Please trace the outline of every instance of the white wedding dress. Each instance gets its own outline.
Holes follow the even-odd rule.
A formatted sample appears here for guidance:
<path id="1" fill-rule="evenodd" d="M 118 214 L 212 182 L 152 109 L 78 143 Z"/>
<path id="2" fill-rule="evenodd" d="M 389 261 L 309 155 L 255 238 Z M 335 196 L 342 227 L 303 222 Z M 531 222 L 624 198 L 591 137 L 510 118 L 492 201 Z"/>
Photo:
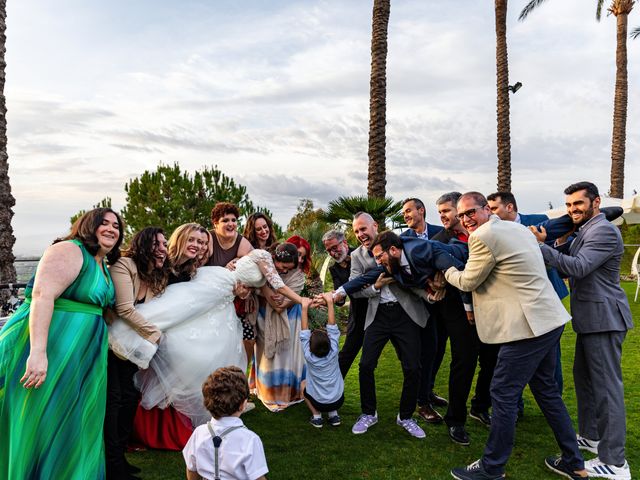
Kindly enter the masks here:
<path id="1" fill-rule="evenodd" d="M 208 375 L 220 367 L 234 365 L 244 370 L 246 366 L 246 357 L 242 339 L 242 327 L 235 313 L 233 288 L 238 281 L 250 287 L 260 287 L 268 281 L 276 289 L 284 285 L 276 271 L 270 254 L 263 250 L 253 250 L 246 256 L 239 259 L 233 272 L 221 267 L 200 267 L 192 281 L 169 285 L 162 295 L 136 307 L 140 314 L 157 326 L 163 333 L 159 346 L 140 337 L 125 321 L 118 319 L 109 326 L 109 346 L 118 356 L 128 359 L 143 369 L 136 374 L 136 385 L 142 393 L 141 405 L 147 409 L 157 406 L 161 408 L 171 405 L 182 413 L 190 417 L 195 426 L 206 422 L 211 416 L 203 407 L 202 384 Z"/>

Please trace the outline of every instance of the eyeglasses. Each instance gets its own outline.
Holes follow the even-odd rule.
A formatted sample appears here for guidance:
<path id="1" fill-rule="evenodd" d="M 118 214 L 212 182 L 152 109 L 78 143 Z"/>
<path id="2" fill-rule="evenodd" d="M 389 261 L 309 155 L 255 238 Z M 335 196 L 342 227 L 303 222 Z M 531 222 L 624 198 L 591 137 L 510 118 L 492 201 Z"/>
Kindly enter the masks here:
<path id="1" fill-rule="evenodd" d="M 457 214 L 456 217 L 458 220 L 462 220 L 465 216 L 471 219 L 475 218 L 477 211 L 482 209 L 485 207 L 475 207 L 464 212 Z"/>
<path id="2" fill-rule="evenodd" d="M 342 245 L 340 244 L 330 247 L 325 249 L 327 253 L 331 254 L 332 253 L 339 253 L 341 250 Z"/>
<path id="3" fill-rule="evenodd" d="M 384 255 L 384 254 L 388 253 L 388 250 L 383 250 L 382 252 L 377 255 L 374 255 L 374 259 L 378 262 L 381 260 Z"/>

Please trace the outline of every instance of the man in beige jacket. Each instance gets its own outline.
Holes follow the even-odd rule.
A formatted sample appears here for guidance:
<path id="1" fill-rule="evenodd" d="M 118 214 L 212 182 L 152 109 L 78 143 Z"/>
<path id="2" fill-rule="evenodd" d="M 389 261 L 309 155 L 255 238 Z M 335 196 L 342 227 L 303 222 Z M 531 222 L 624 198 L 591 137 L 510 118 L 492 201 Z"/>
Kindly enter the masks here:
<path id="1" fill-rule="evenodd" d="M 459 290 L 472 292 L 477 330 L 482 342 L 501 345 L 491 387 L 493 413 L 490 434 L 481 459 L 465 467 L 454 468 L 450 473 L 458 480 L 496 480 L 504 477 L 505 466 L 513 448 L 518 400 L 525 386 L 529 384 L 532 392 L 553 431 L 562 452 L 561 456 L 545 458 L 546 465 L 555 472 L 570 478 L 586 477 L 583 459 L 579 451 L 574 429 L 554 378 L 554 373 L 560 336 L 570 317 L 555 293 L 548 278 L 537 240 L 523 225 L 504 221 L 491 214 L 486 198 L 477 191 L 463 194 L 457 204 L 458 216 L 469 234 L 469 258 L 464 271 L 451 268 L 444 273 L 447 281 Z"/>

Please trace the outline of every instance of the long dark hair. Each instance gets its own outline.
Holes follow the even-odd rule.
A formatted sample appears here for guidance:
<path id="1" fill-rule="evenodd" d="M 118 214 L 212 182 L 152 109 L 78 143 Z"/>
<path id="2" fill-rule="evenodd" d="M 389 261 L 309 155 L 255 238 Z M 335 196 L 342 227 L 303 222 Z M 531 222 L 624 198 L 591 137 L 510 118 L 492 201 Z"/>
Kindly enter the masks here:
<path id="1" fill-rule="evenodd" d="M 73 224 L 68 235 L 64 237 L 56 239 L 53 243 L 69 240 L 79 240 L 93 257 L 99 252 L 100 246 L 96 234 L 97 229 L 101 226 L 106 214 L 111 213 L 116 216 L 118 223 L 119 237 L 112 249 L 107 253 L 106 258 L 111 265 L 117 261 L 120 257 L 120 247 L 124 238 L 124 224 L 119 214 L 110 208 L 96 208 L 87 212 L 77 219 Z"/>
<path id="2" fill-rule="evenodd" d="M 156 296 L 162 293 L 167 286 L 170 270 L 168 256 L 160 269 L 155 266 L 154 249 L 156 246 L 158 233 L 164 235 L 164 231 L 160 228 L 151 226 L 143 229 L 134 235 L 127 250 L 123 251 L 121 255 L 132 259 L 136 265 L 139 277 Z"/>
<path id="3" fill-rule="evenodd" d="M 255 212 L 247 218 L 247 223 L 242 234 L 251 244 L 255 248 L 260 248 L 259 243 L 255 229 L 255 224 L 258 219 L 264 219 L 269 229 L 269 236 L 264 247 L 269 248 L 272 244 L 276 242 L 276 238 L 274 232 L 272 220 L 265 214 L 261 212 Z"/>

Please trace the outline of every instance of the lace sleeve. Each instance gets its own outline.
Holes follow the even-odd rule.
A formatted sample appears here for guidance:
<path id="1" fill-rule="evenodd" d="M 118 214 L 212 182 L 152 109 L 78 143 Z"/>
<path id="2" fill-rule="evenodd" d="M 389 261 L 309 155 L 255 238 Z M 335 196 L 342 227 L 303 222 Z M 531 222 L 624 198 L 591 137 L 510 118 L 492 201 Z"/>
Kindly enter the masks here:
<path id="1" fill-rule="evenodd" d="M 277 272 L 275 268 L 271 254 L 264 250 L 255 249 L 248 254 L 256 264 L 268 282 L 275 291 L 285 286 L 285 284 Z"/>

